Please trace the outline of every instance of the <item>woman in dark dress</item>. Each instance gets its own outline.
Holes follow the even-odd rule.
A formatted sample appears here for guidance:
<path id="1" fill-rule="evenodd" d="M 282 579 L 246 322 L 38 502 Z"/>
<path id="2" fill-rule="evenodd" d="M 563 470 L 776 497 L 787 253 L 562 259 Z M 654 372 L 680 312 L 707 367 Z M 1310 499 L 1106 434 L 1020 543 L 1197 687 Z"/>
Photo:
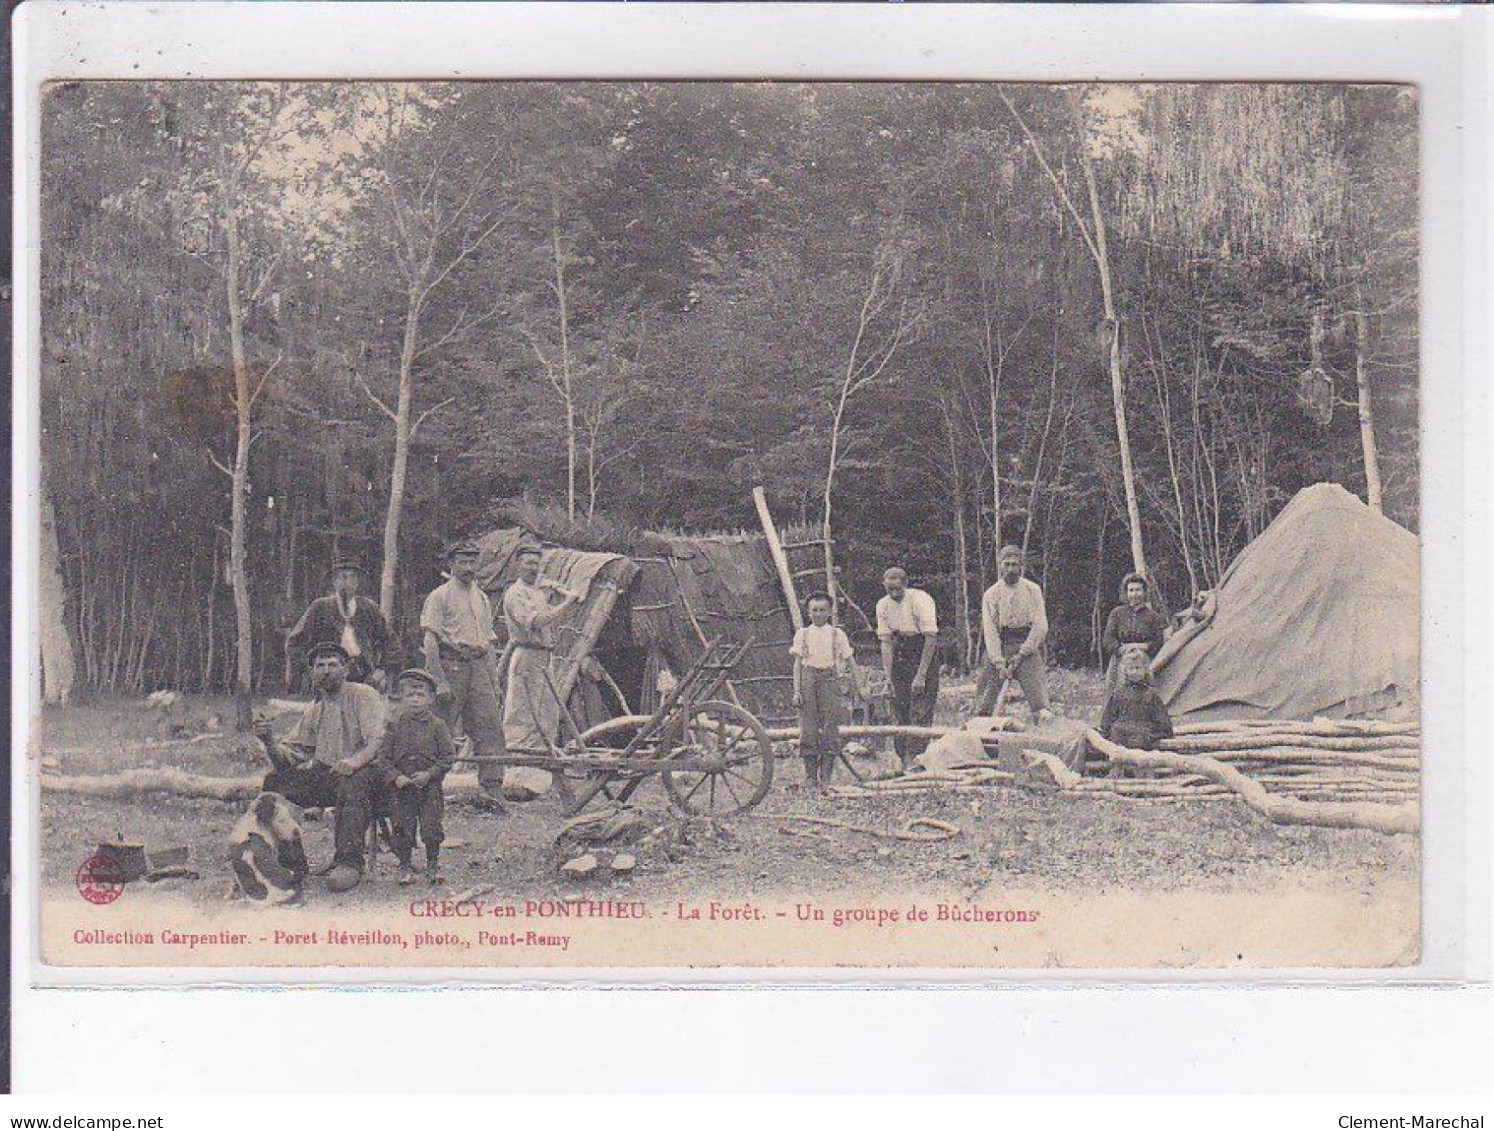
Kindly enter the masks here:
<path id="1" fill-rule="evenodd" d="M 1150 605 L 1150 585 L 1140 573 L 1130 573 L 1123 580 L 1120 589 L 1121 603 L 1112 610 L 1107 619 L 1102 640 L 1102 648 L 1108 659 L 1105 682 L 1106 699 L 1115 691 L 1118 681 L 1119 661 L 1122 648 L 1129 643 L 1146 645 L 1148 657 L 1154 659 L 1163 642 L 1168 621 Z"/>

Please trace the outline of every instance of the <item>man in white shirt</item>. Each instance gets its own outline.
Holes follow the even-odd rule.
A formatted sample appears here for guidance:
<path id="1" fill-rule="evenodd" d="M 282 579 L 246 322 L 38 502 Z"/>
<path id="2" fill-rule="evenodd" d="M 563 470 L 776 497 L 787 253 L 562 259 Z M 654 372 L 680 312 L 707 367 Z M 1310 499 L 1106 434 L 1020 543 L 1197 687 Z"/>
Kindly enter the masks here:
<path id="1" fill-rule="evenodd" d="M 475 541 L 464 539 L 454 544 L 449 551 L 450 578 L 426 597 L 420 621 L 423 638 L 424 667 L 436 680 L 438 706 L 445 721 L 453 730 L 460 721 L 477 757 L 506 755 L 496 659 L 493 648 L 496 638 L 490 601 L 476 579 L 480 550 Z M 502 767 L 483 761 L 478 767 L 479 807 L 501 812 Z"/>
<path id="2" fill-rule="evenodd" d="M 881 647 L 884 672 L 891 688 L 894 713 L 898 723 L 905 726 L 932 726 L 939 687 L 939 668 L 937 660 L 938 627 L 935 603 L 929 593 L 907 586 L 907 572 L 900 567 L 892 567 L 885 572 L 883 581 L 886 594 L 878 603 L 876 610 L 877 631 Z M 925 750 L 929 740 L 925 738 L 897 737 L 894 745 L 905 769 Z"/>
<path id="3" fill-rule="evenodd" d="M 1009 545 L 1001 550 L 998 558 L 999 578 L 985 593 L 982 600 L 982 628 L 988 663 L 992 670 L 986 694 L 977 708 L 977 713 L 984 714 L 990 711 L 1002 685 L 1009 679 L 1016 679 L 1022 688 L 1035 721 L 1040 724 L 1051 720 L 1042 647 L 1048 632 L 1044 595 L 1036 582 L 1023 576 L 1023 555 L 1020 547 Z"/>

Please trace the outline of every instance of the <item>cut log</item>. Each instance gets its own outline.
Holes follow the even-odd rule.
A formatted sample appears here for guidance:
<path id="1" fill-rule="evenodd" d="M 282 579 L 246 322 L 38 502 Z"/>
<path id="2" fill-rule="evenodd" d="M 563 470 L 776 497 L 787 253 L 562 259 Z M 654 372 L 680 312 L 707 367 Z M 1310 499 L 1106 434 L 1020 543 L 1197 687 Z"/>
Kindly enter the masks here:
<path id="1" fill-rule="evenodd" d="M 227 801 L 249 800 L 261 791 L 263 775 L 233 778 L 200 775 L 169 768 L 136 768 L 109 775 L 41 775 L 41 788 L 45 791 L 103 798 L 130 799 L 153 793 L 166 793 L 181 797 Z"/>
<path id="2" fill-rule="evenodd" d="M 1395 723 L 1367 720 L 1330 720 L 1302 721 L 1265 719 L 1222 722 L 1181 723 L 1174 727 L 1175 734 L 1180 736 L 1249 733 L 1261 730 L 1285 731 L 1326 736 L 1353 736 L 1358 735 L 1413 736 L 1420 735 L 1419 723 Z"/>
<path id="3" fill-rule="evenodd" d="M 1146 752 L 1123 747 L 1105 738 L 1094 729 L 1088 732 L 1088 741 L 1116 763 L 1148 768 L 1165 767 L 1200 773 L 1233 790 L 1252 808 L 1275 823 L 1311 825 L 1342 828 L 1363 828 L 1388 834 L 1416 834 L 1420 828 L 1420 805 L 1413 803 L 1396 805 L 1356 801 L 1326 804 L 1271 796 L 1263 786 L 1221 761 L 1208 757 L 1167 752 Z"/>
<path id="4" fill-rule="evenodd" d="M 1209 752 L 1220 749 L 1242 750 L 1282 746 L 1343 752 L 1371 752 L 1400 755 L 1402 751 L 1414 754 L 1420 751 L 1420 739 L 1398 736 L 1346 737 L 1325 736 L 1289 730 L 1263 730 L 1249 733 L 1230 734 L 1225 736 L 1184 736 L 1163 740 L 1160 749 L 1182 752 Z"/>

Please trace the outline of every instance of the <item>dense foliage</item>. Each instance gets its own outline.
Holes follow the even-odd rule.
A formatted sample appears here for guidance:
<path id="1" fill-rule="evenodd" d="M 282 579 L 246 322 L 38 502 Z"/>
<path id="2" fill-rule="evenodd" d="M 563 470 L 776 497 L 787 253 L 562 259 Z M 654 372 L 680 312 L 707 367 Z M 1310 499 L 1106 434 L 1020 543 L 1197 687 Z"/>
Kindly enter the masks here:
<path id="1" fill-rule="evenodd" d="M 242 335 L 255 388 L 246 516 L 256 687 L 281 680 L 283 635 L 337 553 L 362 555 L 377 578 L 388 524 L 399 551 L 389 602 L 407 635 L 447 535 L 492 523 L 507 501 L 548 504 L 624 527 L 704 531 L 755 527 L 750 488 L 763 483 L 781 523 L 820 524 L 831 489 L 837 562 L 847 595 L 870 610 L 883 566 L 900 561 L 940 600 L 954 661 L 969 658 L 969 618 L 1001 541 L 1025 543 L 1049 598 L 1057 659 L 1092 663 L 1098 627 L 1131 560 L 1093 233 L 1103 221 L 1147 565 L 1174 607 L 1211 583 L 1297 489 L 1325 478 L 1366 492 L 1356 373 L 1370 384 L 1386 514 L 1415 529 L 1417 512 L 1417 138 L 1415 93 L 1398 87 L 1007 87 L 919 84 L 666 84 L 266 85 L 116 83 L 50 87 L 44 109 L 42 418 L 45 489 L 56 510 L 70 626 L 86 683 L 101 690 L 226 687 L 234 677 L 235 614 L 228 576 L 234 417 L 224 218 L 231 213 L 241 244 Z M 388 521 L 402 380 L 407 398 L 403 503 Z"/>

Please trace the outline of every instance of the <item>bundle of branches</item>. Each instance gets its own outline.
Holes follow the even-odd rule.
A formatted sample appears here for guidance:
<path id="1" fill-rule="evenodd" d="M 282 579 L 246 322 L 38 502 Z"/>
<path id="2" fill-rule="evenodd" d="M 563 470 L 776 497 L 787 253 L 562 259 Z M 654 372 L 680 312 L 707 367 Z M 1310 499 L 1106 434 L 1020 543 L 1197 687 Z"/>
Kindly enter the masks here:
<path id="1" fill-rule="evenodd" d="M 1387 832 L 1414 832 L 1419 826 L 1420 733 L 1414 725 L 1317 719 L 1310 722 L 1270 721 L 1197 724 L 1182 727 L 1156 751 L 1137 751 L 1112 743 L 1092 729 L 1088 734 L 1089 747 L 1105 761 L 1142 776 L 1088 780 L 1078 788 L 1166 800 L 1237 796 L 1274 821 L 1376 829 Z"/>

